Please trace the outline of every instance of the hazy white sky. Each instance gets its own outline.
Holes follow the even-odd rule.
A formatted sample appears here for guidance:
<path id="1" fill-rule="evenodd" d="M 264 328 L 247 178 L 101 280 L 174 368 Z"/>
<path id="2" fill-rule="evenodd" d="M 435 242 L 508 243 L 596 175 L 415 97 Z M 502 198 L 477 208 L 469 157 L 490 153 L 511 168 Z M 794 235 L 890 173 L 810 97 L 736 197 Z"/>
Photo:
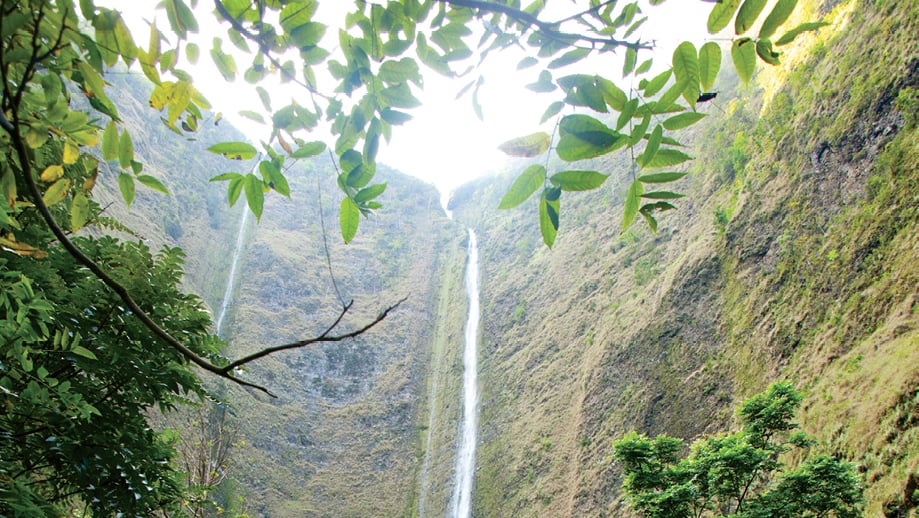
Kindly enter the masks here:
<path id="1" fill-rule="evenodd" d="M 496 149 L 501 142 L 539 130 L 539 120 L 547 105 L 558 98 L 550 94 L 536 95 L 523 87 L 535 80 L 540 68 L 534 67 L 521 72 L 516 72 L 516 63 L 524 56 L 517 51 L 490 55 L 479 71 L 486 77 L 478 96 L 485 116 L 482 122 L 475 116 L 468 93 L 457 101 L 455 94 L 478 74 L 452 81 L 428 70 L 425 74 L 425 89 L 416 93 L 424 106 L 411 111 L 414 119 L 403 126 L 394 128 L 392 143 L 381 146 L 378 160 L 448 191 L 464 182 L 488 172 L 500 169 L 505 156 Z M 209 53 L 214 35 L 226 36 L 226 25 L 219 27 L 210 12 L 211 2 L 201 1 L 198 18 L 201 29 L 192 39 L 199 45 L 201 57 L 195 71 L 195 83 L 219 112 L 243 131 L 255 143 L 267 139 L 270 130 L 238 115 L 239 110 L 264 111 L 253 87 L 240 78 L 233 83 L 226 83 L 210 62 Z M 649 19 L 637 34 L 645 39 L 654 39 L 657 46 L 654 56 L 657 69 L 669 66 L 672 49 L 684 39 L 701 40 L 710 4 L 695 0 L 672 0 L 661 7 L 642 6 Z M 137 42 L 145 46 L 148 33 L 145 21 L 155 20 L 160 28 L 168 27 L 164 10 L 154 11 L 154 2 L 127 3 L 123 1 L 104 0 L 97 2 L 123 11 Z M 617 78 L 622 65 L 622 53 L 605 55 L 582 65 L 584 72 L 604 73 Z M 308 104 L 307 95 L 295 87 L 268 87 L 277 107 L 283 106 L 292 96 Z M 317 15 L 330 24 L 343 18 L 338 12 L 350 2 L 322 2 Z M 249 65 L 244 57 L 236 61 L 242 71 Z M 225 42 L 223 50 L 232 50 L 232 44 Z M 562 2 L 566 9 L 570 9 L 570 2 Z"/>

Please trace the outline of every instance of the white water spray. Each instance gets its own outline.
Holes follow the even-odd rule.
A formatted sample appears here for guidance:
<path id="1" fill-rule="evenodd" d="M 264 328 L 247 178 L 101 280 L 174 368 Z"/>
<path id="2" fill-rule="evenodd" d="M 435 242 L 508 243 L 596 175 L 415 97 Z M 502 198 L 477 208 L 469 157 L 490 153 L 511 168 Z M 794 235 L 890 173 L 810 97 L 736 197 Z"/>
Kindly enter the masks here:
<path id="1" fill-rule="evenodd" d="M 248 207 L 243 207 L 242 214 L 240 221 L 235 249 L 233 255 L 231 265 L 223 298 L 216 322 L 216 334 L 221 337 L 222 326 L 227 309 L 232 302 L 233 292 L 239 259 L 245 242 L 246 227 L 249 211 Z"/>
<path id="2" fill-rule="evenodd" d="M 474 231 L 469 229 L 468 259 L 465 279 L 467 296 L 469 301 L 467 321 L 464 338 L 464 354 L 463 399 L 464 407 L 462 433 L 456 461 L 453 493 L 449 515 L 455 518 L 467 518 L 471 516 L 472 507 L 471 503 L 475 468 L 475 453 L 477 438 L 478 395 L 477 390 L 477 357 L 478 331 L 480 314 L 478 276 L 478 249 Z"/>

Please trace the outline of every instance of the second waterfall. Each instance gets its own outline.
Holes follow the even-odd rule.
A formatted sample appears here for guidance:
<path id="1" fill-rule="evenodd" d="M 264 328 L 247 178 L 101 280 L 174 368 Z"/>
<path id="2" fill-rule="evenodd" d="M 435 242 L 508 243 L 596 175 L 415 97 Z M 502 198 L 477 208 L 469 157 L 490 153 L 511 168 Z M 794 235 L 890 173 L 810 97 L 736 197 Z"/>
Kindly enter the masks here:
<path id="1" fill-rule="evenodd" d="M 480 311 L 478 277 L 479 272 L 477 243 L 475 232 L 469 228 L 468 255 L 465 282 L 468 301 L 468 316 L 464 335 L 463 416 L 462 430 L 456 460 L 453 495 L 451 501 L 451 516 L 457 518 L 467 518 L 471 516 L 472 507 L 471 503 L 474 484 L 475 462 L 475 452 L 477 439 L 478 394 L 477 387 L 477 353 Z"/>

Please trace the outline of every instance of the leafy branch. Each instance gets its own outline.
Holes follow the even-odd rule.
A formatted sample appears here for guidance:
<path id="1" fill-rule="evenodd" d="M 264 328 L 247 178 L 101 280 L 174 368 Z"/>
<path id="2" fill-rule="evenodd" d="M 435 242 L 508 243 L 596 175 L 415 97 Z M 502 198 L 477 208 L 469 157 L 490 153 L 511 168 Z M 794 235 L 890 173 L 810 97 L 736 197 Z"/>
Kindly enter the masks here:
<path id="1" fill-rule="evenodd" d="M 547 22 L 528 12 L 506 5 L 493 2 L 478 0 L 437 0 L 447 5 L 476 9 L 487 12 L 501 13 L 522 24 L 535 27 L 544 35 L 556 41 L 570 45 L 580 42 L 588 43 L 594 46 L 622 47 L 637 50 L 652 50 L 654 45 L 638 42 L 630 42 L 613 38 L 604 38 L 560 31 L 560 24 L 599 10 L 600 5 L 559 21 Z"/>

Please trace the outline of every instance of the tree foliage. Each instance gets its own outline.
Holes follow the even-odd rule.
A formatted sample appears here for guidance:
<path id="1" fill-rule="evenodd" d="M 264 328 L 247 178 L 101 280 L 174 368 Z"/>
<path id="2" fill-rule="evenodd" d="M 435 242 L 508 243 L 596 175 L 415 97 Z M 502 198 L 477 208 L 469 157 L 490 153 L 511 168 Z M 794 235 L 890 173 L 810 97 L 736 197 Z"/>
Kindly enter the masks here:
<path id="1" fill-rule="evenodd" d="M 788 470 L 780 460 L 781 456 L 797 449 L 806 449 L 814 443 L 803 434 L 795 431 L 798 427 L 792 420 L 802 397 L 788 382 L 778 382 L 766 391 L 744 402 L 736 412 L 743 427 L 739 432 L 696 440 L 691 446 L 689 455 L 680 458 L 685 446 L 682 440 L 662 436 L 652 439 L 633 432 L 614 442 L 614 459 L 622 466 L 624 478 L 623 489 L 633 508 L 645 516 L 666 518 L 715 516 L 748 517 L 860 517 L 861 488 L 853 465 L 826 455 L 811 455 L 794 468 Z"/>

